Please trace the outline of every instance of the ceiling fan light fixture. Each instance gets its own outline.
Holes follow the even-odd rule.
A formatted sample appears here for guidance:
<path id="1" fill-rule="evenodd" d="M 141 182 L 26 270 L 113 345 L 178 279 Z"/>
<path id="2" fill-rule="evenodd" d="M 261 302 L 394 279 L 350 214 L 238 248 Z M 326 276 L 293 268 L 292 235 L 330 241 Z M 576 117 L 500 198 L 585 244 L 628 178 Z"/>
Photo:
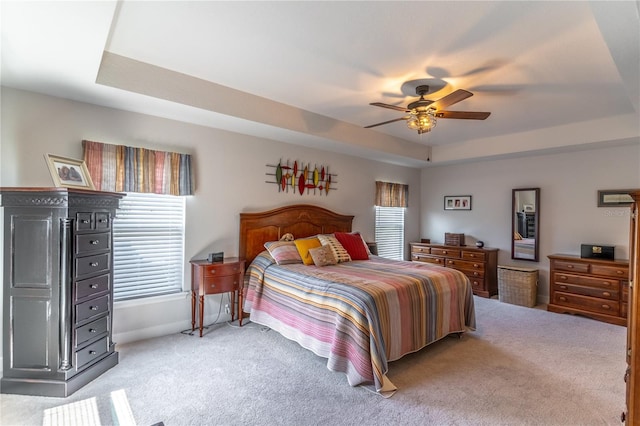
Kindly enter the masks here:
<path id="1" fill-rule="evenodd" d="M 407 122 L 408 127 L 413 130 L 417 130 L 419 134 L 430 132 L 436 125 L 436 121 L 435 110 L 431 108 L 427 108 L 426 110 L 414 111 L 411 112 L 411 115 Z"/>

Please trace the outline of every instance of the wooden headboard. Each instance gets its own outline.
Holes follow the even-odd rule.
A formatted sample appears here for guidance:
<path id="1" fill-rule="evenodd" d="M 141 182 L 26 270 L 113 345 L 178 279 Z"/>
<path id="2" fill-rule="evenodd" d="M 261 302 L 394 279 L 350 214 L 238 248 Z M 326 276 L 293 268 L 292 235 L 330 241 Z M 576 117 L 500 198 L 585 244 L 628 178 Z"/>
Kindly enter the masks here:
<path id="1" fill-rule="evenodd" d="M 335 232 L 351 232 L 353 216 L 339 214 L 318 206 L 298 204 L 283 207 L 263 212 L 249 213 L 240 213 L 239 250 L 239 257 L 246 259 L 247 265 L 261 252 L 265 250 L 264 243 L 270 241 L 278 241 L 283 234 L 290 233 L 296 238 L 302 238 L 320 234 L 327 234 Z"/>

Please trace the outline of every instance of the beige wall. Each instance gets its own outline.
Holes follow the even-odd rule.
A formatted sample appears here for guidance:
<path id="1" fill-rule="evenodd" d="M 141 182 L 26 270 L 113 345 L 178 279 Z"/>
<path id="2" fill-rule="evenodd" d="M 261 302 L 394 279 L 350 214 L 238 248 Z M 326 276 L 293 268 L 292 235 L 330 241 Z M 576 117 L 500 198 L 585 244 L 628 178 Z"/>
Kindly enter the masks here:
<path id="1" fill-rule="evenodd" d="M 194 158 L 196 194 L 187 198 L 185 264 L 185 289 L 189 289 L 191 276 L 188 261 L 193 258 L 204 258 L 210 251 L 224 251 L 227 256 L 237 255 L 239 212 L 259 211 L 287 204 L 306 203 L 319 205 L 344 214 L 356 215 L 352 226 L 372 241 L 374 234 L 374 211 L 373 204 L 376 179 L 409 184 L 410 196 L 406 231 L 407 241 L 419 234 L 420 170 L 386 164 L 180 122 L 55 98 L 2 87 L 2 144 L 0 151 L 0 186 L 53 186 L 43 154 L 48 153 L 74 158 L 82 158 L 81 139 L 191 153 Z M 191 326 L 190 300 L 187 293 L 182 295 L 116 303 L 114 319 L 114 340 L 119 343 L 180 331 Z M 333 186 L 338 189 L 327 196 L 278 193 L 276 185 L 265 183 L 268 164 L 275 164 L 282 158 L 326 165 L 338 175 Z M 207 297 L 205 311 L 209 320 L 214 321 L 222 298 L 213 294 Z"/>
<path id="2" fill-rule="evenodd" d="M 549 288 L 548 277 L 549 263 L 547 256 L 554 253 L 580 254 L 580 243 L 614 245 L 616 257 L 628 259 L 629 208 L 597 208 L 597 191 L 603 189 L 640 188 L 640 145 L 637 144 L 521 158 L 477 162 L 470 164 L 426 168 L 422 171 L 421 200 L 421 237 L 441 242 L 446 231 L 464 233 L 470 241 L 483 240 L 487 246 L 499 248 L 498 264 L 536 267 L 540 270 L 539 301 L 548 302 Z M 511 259 L 511 209 L 512 189 L 540 187 L 540 235 L 539 262 L 517 261 Z M 443 199 L 444 195 L 472 195 L 472 211 L 443 211 Z"/>

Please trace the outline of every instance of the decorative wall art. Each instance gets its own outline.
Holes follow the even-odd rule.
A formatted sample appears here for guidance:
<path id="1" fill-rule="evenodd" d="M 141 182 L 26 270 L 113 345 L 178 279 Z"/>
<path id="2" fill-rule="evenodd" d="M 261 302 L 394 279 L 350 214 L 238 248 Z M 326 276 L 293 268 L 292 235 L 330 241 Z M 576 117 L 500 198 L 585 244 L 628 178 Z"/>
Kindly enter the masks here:
<path id="1" fill-rule="evenodd" d="M 291 191 L 303 195 L 304 193 L 316 195 L 328 195 L 329 191 L 336 190 L 335 185 L 338 182 L 334 179 L 337 175 L 329 172 L 328 166 L 314 164 L 312 168 L 311 163 L 306 164 L 297 160 L 292 163 L 288 160 L 284 163 L 281 159 L 277 165 L 273 165 L 267 164 L 268 171 L 266 175 L 272 177 L 266 183 L 276 184 L 279 192 L 287 192 Z"/>
<path id="2" fill-rule="evenodd" d="M 472 198 L 469 194 L 464 196 L 444 196 L 444 210 L 471 210 L 471 202 Z"/>

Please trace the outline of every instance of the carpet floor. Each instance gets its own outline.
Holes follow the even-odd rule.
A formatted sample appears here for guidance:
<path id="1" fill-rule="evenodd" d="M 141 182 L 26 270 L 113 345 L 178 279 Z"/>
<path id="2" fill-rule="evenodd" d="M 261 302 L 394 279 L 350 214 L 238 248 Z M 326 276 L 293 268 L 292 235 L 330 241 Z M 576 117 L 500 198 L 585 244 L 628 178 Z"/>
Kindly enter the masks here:
<path id="1" fill-rule="evenodd" d="M 388 376 L 399 389 L 393 397 L 385 399 L 363 387 L 349 387 L 344 374 L 331 372 L 326 367 L 326 361 L 272 331 L 251 322 L 239 329 L 235 323 L 211 325 L 203 338 L 182 333 L 116 346 L 121 358 L 118 365 L 66 399 L 2 394 L 0 398 L 0 425 L 101 425 L 120 424 L 153 425 L 161 422 L 165 425 L 426 425 L 619 425 L 625 397 L 624 385 L 626 328 L 575 316 L 550 313 L 542 307 L 528 308 L 502 303 L 495 299 L 475 298 L 478 328 L 460 338 L 448 337 L 418 352 L 391 363 Z"/>

